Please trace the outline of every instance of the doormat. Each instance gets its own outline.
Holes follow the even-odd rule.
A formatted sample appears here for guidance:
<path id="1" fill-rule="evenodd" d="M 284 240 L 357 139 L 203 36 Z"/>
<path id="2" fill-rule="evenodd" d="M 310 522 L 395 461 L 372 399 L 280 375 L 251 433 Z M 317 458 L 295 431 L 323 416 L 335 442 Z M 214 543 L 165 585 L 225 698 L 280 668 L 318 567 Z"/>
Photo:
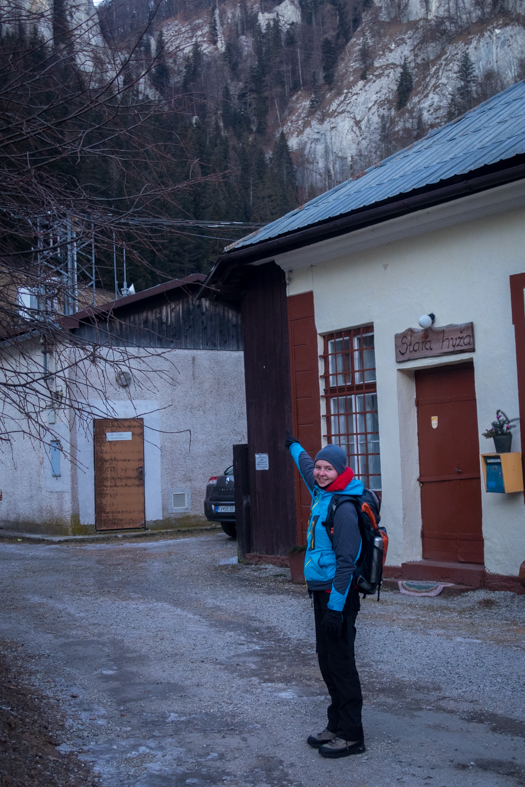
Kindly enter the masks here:
<path id="1" fill-rule="evenodd" d="M 439 595 L 445 587 L 451 587 L 454 583 L 440 583 L 420 581 L 398 581 L 399 590 L 403 594 L 414 596 L 424 596 L 433 597 Z"/>

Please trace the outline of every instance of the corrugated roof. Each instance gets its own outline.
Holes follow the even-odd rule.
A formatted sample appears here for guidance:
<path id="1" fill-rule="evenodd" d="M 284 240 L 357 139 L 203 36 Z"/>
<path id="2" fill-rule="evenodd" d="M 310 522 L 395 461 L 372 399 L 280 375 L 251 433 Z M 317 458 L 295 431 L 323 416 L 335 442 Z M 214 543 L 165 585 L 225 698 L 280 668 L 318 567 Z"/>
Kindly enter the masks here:
<path id="1" fill-rule="evenodd" d="M 350 213 L 354 211 L 415 190 L 438 183 L 525 152 L 525 82 L 521 81 L 441 128 L 431 132 L 425 137 L 366 170 L 363 174 L 341 184 L 273 222 L 228 246 L 226 252 L 258 244 Z"/>

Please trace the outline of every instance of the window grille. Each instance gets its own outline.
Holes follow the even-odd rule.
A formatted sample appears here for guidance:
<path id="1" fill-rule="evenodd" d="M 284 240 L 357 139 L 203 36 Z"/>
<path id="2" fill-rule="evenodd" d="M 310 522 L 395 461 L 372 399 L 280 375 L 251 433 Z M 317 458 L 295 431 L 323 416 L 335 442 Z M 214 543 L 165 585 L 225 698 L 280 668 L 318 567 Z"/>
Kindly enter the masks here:
<path id="1" fill-rule="evenodd" d="M 366 487 L 381 491 L 381 478 L 374 339 L 373 326 L 329 334 L 324 337 L 324 393 L 326 400 L 326 435 L 328 442 L 340 445 L 347 454 L 348 464 Z"/>

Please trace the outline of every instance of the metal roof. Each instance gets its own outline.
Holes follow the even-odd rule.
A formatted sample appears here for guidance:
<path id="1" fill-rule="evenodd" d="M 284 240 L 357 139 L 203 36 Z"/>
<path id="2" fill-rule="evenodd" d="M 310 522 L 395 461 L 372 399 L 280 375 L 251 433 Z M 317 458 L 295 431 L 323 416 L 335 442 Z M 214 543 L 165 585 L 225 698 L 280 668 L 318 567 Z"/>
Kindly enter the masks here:
<path id="1" fill-rule="evenodd" d="M 397 196 L 438 183 L 525 152 L 525 81 L 521 81 L 496 95 L 445 126 L 431 132 L 425 137 L 366 170 L 363 174 L 349 180 L 324 193 L 297 209 L 226 247 L 227 252 L 255 245 L 347 214 Z"/>

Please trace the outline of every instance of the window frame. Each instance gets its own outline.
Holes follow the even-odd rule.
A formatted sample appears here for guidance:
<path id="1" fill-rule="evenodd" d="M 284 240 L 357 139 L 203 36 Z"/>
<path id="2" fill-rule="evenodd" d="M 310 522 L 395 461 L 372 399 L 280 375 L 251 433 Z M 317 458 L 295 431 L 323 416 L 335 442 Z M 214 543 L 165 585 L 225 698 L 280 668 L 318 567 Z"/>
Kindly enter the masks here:
<path id="1" fill-rule="evenodd" d="M 381 493 L 381 473 L 375 354 L 375 336 L 373 323 L 361 327 L 332 332 L 323 336 L 323 369 L 322 378 L 325 403 L 325 437 L 328 443 L 340 444 L 346 452 L 349 464 L 365 486 Z M 346 425 L 346 431 L 335 431 L 333 427 L 336 420 Z M 339 402 L 334 408 L 335 400 Z"/>

